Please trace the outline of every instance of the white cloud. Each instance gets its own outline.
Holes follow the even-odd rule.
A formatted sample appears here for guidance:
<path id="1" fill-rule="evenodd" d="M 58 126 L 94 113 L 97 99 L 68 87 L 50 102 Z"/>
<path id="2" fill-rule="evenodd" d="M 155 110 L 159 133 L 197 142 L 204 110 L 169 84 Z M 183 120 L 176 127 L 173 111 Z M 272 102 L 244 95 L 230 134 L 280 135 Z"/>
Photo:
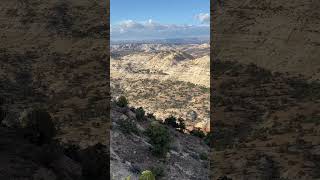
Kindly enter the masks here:
<path id="1" fill-rule="evenodd" d="M 165 24 L 159 23 L 151 19 L 139 22 L 131 20 L 126 20 L 112 26 L 111 37 L 113 39 L 134 39 L 167 38 L 186 37 L 209 36 L 209 26 L 205 24 L 201 25 L 185 25 L 169 24 Z"/>
<path id="2" fill-rule="evenodd" d="M 205 24 L 209 24 L 210 22 L 210 17 L 209 13 L 201 13 L 195 16 L 195 18 L 199 20 L 201 23 Z"/>
<path id="3" fill-rule="evenodd" d="M 141 29 L 145 27 L 141 24 L 132 20 L 126 20 L 121 22 L 120 22 L 118 26 L 120 26 L 118 27 L 124 31 L 128 29 Z"/>

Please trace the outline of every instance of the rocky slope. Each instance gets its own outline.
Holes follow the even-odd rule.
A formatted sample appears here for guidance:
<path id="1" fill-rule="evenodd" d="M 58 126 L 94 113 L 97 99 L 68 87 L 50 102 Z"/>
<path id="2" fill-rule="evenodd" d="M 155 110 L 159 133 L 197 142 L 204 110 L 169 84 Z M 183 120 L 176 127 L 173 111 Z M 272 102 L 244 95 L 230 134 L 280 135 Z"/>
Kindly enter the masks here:
<path id="1" fill-rule="evenodd" d="M 214 57 L 212 67 L 213 86 L 212 98 L 214 102 L 211 107 L 213 147 L 212 157 L 212 180 L 223 176 L 227 176 L 233 179 L 319 179 L 319 172 L 319 126 L 319 60 L 319 27 L 320 20 L 318 14 L 319 1 L 305 0 L 299 1 L 295 0 L 285 1 L 227 0 L 225 1 L 212 1 L 211 6 L 211 31 L 215 35 L 211 37 L 212 46 L 211 53 Z"/>
<path id="2" fill-rule="evenodd" d="M 289 74 L 273 73 L 265 69 L 260 68 L 253 64 L 249 65 L 242 65 L 236 62 L 225 62 L 217 60 L 214 63 L 215 70 L 214 85 L 213 108 L 211 116 L 213 117 L 212 125 L 213 129 L 212 137 L 213 149 L 211 156 L 213 165 L 211 170 L 213 179 L 217 179 L 222 176 L 227 176 L 233 179 L 315 179 L 319 178 L 319 149 L 320 145 L 319 136 L 319 132 L 320 82 L 308 82 L 306 78 L 302 76 L 290 76 Z"/>
<path id="3" fill-rule="evenodd" d="M 157 120 L 153 117 L 149 115 L 145 116 L 143 120 L 137 118 L 138 110 L 133 108 L 124 107 L 120 107 L 113 103 L 111 110 L 112 127 L 111 134 L 111 174 L 114 179 L 123 179 L 129 176 L 133 179 L 138 179 L 138 174 L 145 170 L 150 170 L 157 175 L 156 179 L 182 179 L 205 180 L 209 179 L 209 165 L 208 156 L 209 148 L 201 138 L 180 132 L 167 125 L 159 124 Z M 157 129 L 162 127 L 168 130 L 166 134 L 170 136 L 169 149 L 164 155 L 159 157 L 152 153 L 151 149 L 157 148 L 157 144 L 153 144 L 150 142 L 151 136 L 146 133 L 154 124 L 160 125 Z M 163 134 L 159 134 L 157 136 L 163 136 Z"/>
<path id="4" fill-rule="evenodd" d="M 10 1 L 2 1 L 0 16 L 1 26 L 0 62 L 0 96 L 3 101 L 1 105 L 2 115 L 2 126 L 10 129 L 2 131 L 8 133 L 8 138 L 17 139 L 19 143 L 22 136 L 14 137 L 17 128 L 21 128 L 22 124 L 31 111 L 40 107 L 46 110 L 52 118 L 54 126 L 57 130 L 56 139 L 59 145 L 74 145 L 83 149 L 99 144 L 108 145 L 108 135 L 107 131 L 110 125 L 108 115 L 108 86 L 106 78 L 108 78 L 107 69 L 108 55 L 106 42 L 109 34 L 108 21 L 105 17 L 106 4 L 101 1 L 73 0 L 63 1 L 57 0 L 46 2 L 36 0 L 22 1 L 18 0 Z M 17 157 L 16 166 L 22 166 L 12 173 L 6 174 L 6 170 L 14 164 L 1 164 L 0 176 L 4 179 L 19 178 L 32 179 L 31 175 L 37 172 L 50 174 L 36 159 L 18 160 L 22 153 L 18 152 L 12 155 Z M 17 151 L 26 152 L 30 146 L 30 157 L 34 156 L 32 149 L 41 151 L 44 147 L 36 145 L 29 145 L 27 140 L 21 140 L 22 146 L 18 147 Z M 27 174 L 23 174 L 24 163 L 30 163 L 39 164 L 33 166 Z M 8 144 L 8 149 L 1 149 L 1 159 L 9 153 L 14 144 Z M 81 170 L 79 176 L 70 176 L 69 179 L 82 179 Z M 51 179 L 61 179 L 61 176 L 50 176 Z M 109 171 L 106 166 L 104 171 L 104 178 Z M 104 148 L 105 153 L 108 153 L 108 148 Z M 62 159 L 69 162 L 74 160 Z M 4 143 L 8 141 L 1 139 Z"/>

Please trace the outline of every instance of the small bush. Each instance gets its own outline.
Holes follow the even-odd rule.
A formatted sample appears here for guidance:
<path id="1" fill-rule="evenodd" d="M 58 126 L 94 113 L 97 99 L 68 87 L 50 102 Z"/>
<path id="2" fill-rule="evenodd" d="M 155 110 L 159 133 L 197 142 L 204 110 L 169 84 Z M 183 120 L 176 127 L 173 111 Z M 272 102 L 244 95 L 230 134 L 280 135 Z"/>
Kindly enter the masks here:
<path id="1" fill-rule="evenodd" d="M 143 108 L 141 107 L 140 107 L 137 109 L 136 110 L 135 114 L 136 112 L 136 116 L 137 120 L 143 120 L 145 117 L 145 112 Z"/>
<path id="2" fill-rule="evenodd" d="M 205 138 L 204 141 L 208 146 L 210 146 L 213 139 L 213 133 L 211 132 L 209 132 Z"/>
<path id="3" fill-rule="evenodd" d="M 184 122 L 184 119 L 180 118 L 178 118 L 179 125 L 178 126 L 180 132 L 184 132 L 184 131 L 186 128 L 186 126 Z"/>
<path id="4" fill-rule="evenodd" d="M 309 117 L 305 117 L 303 120 L 303 122 L 308 123 L 312 123 L 319 124 L 320 122 L 320 117 L 318 116 L 313 116 Z"/>
<path id="5" fill-rule="evenodd" d="M 155 120 L 156 118 L 153 113 L 147 113 L 147 118 L 149 118 Z"/>
<path id="6" fill-rule="evenodd" d="M 164 120 L 164 122 L 165 124 L 170 126 L 174 128 L 178 128 L 179 126 L 178 122 L 177 124 L 177 119 L 175 117 L 171 116 L 167 118 Z"/>
<path id="7" fill-rule="evenodd" d="M 136 124 L 133 120 L 127 119 L 120 119 L 118 122 L 119 127 L 122 132 L 126 134 L 135 133 L 133 134 L 138 134 L 139 132 L 139 131 Z"/>
<path id="8" fill-rule="evenodd" d="M 204 132 L 203 131 L 202 132 L 200 128 L 197 128 L 193 129 L 190 133 L 191 135 L 196 136 L 200 138 L 204 138 L 206 136 Z"/>
<path id="9" fill-rule="evenodd" d="M 155 166 L 157 167 L 152 167 L 151 170 L 154 174 L 157 179 L 164 176 L 165 174 L 164 167 L 162 166 Z"/>
<path id="10" fill-rule="evenodd" d="M 116 102 L 116 104 L 120 107 L 127 107 L 128 103 L 128 102 L 125 96 L 120 96 Z"/>
<path id="11" fill-rule="evenodd" d="M 153 147 L 152 151 L 154 155 L 162 157 L 165 156 L 168 151 L 169 151 L 171 138 L 170 135 L 169 130 L 165 127 L 160 124 L 154 123 L 155 124 L 151 124 L 149 128 L 146 130 L 146 134 L 150 139 L 150 143 Z"/>
<path id="12" fill-rule="evenodd" d="M 200 153 L 200 155 L 199 155 L 201 160 L 208 160 L 208 155 L 205 153 Z"/>
<path id="13" fill-rule="evenodd" d="M 155 177 L 151 171 L 147 170 L 145 172 L 144 170 L 139 178 L 139 180 L 155 180 Z"/>

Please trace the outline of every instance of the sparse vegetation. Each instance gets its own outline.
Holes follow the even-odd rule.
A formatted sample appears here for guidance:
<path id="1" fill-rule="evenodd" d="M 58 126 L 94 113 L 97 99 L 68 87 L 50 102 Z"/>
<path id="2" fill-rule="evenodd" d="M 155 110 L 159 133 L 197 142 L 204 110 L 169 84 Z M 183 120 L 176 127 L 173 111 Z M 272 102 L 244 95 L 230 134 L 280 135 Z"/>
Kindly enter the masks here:
<path id="1" fill-rule="evenodd" d="M 153 113 L 147 113 L 147 118 L 154 120 L 156 120 L 156 118 Z"/>
<path id="2" fill-rule="evenodd" d="M 178 123 L 179 121 L 178 127 L 180 132 L 184 132 L 184 131 L 186 128 L 185 122 L 183 121 L 186 121 L 182 118 L 178 118 Z"/>
<path id="3" fill-rule="evenodd" d="M 299 98 L 318 99 L 320 98 L 320 83 L 314 81 L 312 82 L 308 82 L 307 80 L 303 79 L 295 78 L 297 79 L 289 79 L 288 81 L 289 85 L 293 88 L 291 92 L 291 95 L 294 97 Z"/>
<path id="4" fill-rule="evenodd" d="M 139 132 L 139 131 L 136 124 L 133 120 L 129 119 L 120 119 L 119 118 L 118 123 L 120 130 L 126 134 L 135 133 L 133 134 L 138 134 Z"/>
<path id="5" fill-rule="evenodd" d="M 121 96 L 117 99 L 116 104 L 120 107 L 127 107 L 128 103 L 128 102 L 125 96 Z"/>
<path id="6" fill-rule="evenodd" d="M 318 116 L 313 116 L 309 117 L 305 117 L 303 120 L 303 122 L 308 123 L 312 123 L 319 124 L 320 122 L 320 117 Z"/>
<path id="7" fill-rule="evenodd" d="M 206 136 L 204 140 L 205 143 L 209 146 L 210 146 L 213 139 L 213 132 L 209 132 Z"/>
<path id="8" fill-rule="evenodd" d="M 204 132 L 199 128 L 194 128 L 191 132 L 190 130 L 190 134 L 197 137 L 202 138 L 204 138 L 206 136 Z"/>
<path id="9" fill-rule="evenodd" d="M 140 108 L 136 109 L 136 112 L 135 112 L 137 120 L 144 120 L 145 118 L 145 112 L 143 108 L 142 107 L 138 107 Z"/>
<path id="10" fill-rule="evenodd" d="M 174 128 L 178 128 L 179 126 L 178 122 L 177 124 L 177 119 L 173 116 L 171 116 L 169 117 L 164 120 L 164 124 L 165 124 Z"/>
<path id="11" fill-rule="evenodd" d="M 163 166 L 161 165 L 153 167 L 152 166 L 151 170 L 154 174 L 156 179 L 163 177 L 165 175 L 165 171 Z"/>
<path id="12" fill-rule="evenodd" d="M 153 174 L 150 170 L 147 170 L 142 172 L 140 178 L 139 176 L 139 180 L 155 180 L 155 176 Z"/>
<path id="13" fill-rule="evenodd" d="M 146 131 L 147 136 L 150 138 L 150 142 L 153 147 L 152 152 L 156 155 L 161 157 L 165 156 L 168 151 L 169 151 L 171 138 L 170 135 L 170 133 L 168 129 L 162 125 L 157 123 L 154 123 L 150 125 Z"/>
<path id="14" fill-rule="evenodd" d="M 202 152 L 202 154 L 201 152 L 199 156 L 201 160 L 208 160 L 208 155 L 206 153 Z"/>

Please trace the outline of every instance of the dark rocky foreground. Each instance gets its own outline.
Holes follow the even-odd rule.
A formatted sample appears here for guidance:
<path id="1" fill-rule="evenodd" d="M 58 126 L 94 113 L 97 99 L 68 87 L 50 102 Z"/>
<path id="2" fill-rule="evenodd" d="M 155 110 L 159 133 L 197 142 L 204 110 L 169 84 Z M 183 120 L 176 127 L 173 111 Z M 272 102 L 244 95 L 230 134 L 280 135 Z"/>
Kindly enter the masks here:
<path id="1" fill-rule="evenodd" d="M 0 97 L 1 101 L 0 116 L 1 123 L 0 132 L 0 179 L 107 179 L 109 171 L 108 162 L 108 128 L 109 123 L 108 112 L 108 70 L 108 43 L 109 33 L 107 4 L 103 1 L 75 0 L 61 1 L 63 0 L 46 1 L 30 0 L 26 1 L 16 0 L 4 0 L 1 4 L 0 20 L 1 24 L 0 31 Z M 33 114 L 39 107 L 44 113 Z"/>
<path id="2" fill-rule="evenodd" d="M 213 119 L 212 124 L 213 128 L 212 137 L 211 171 L 213 180 L 225 176 L 234 179 L 315 179 L 319 178 L 319 149 L 320 145 L 319 136 L 320 114 L 319 110 L 320 104 L 320 83 L 316 81 L 310 81 L 302 76 L 292 75 L 285 73 L 274 73 L 253 64 L 249 65 L 245 65 L 235 62 L 215 60 L 214 64 L 215 72 L 213 90 L 214 90 L 213 103 L 214 109 L 211 111 Z"/>
<path id="3" fill-rule="evenodd" d="M 319 137 L 319 106 L 319 51 L 319 26 L 320 21 L 319 11 L 320 1 L 304 0 L 280 0 L 276 1 L 260 0 L 219 0 L 211 2 L 211 29 L 213 36 L 211 36 L 211 57 L 214 63 L 211 63 L 212 90 L 211 95 L 213 103 L 211 107 L 212 142 L 213 146 L 212 159 L 212 179 L 218 179 L 222 177 L 239 180 L 300 179 L 319 179 L 319 148 L 320 144 Z"/>
<path id="4" fill-rule="evenodd" d="M 71 180 L 108 179 L 108 175 L 109 163 L 104 159 L 107 159 L 107 147 L 100 144 L 81 150 L 76 146 L 64 147 L 53 141 L 48 144 L 44 144 L 40 145 L 32 143 L 27 139 L 24 136 L 23 130 L 4 127 L 0 127 L 0 145 L 1 143 L 0 154 L 1 159 L 0 164 L 0 179 L 6 180 L 7 179 L 30 179 L 39 180 L 43 179 L 50 180 L 66 179 Z"/>

